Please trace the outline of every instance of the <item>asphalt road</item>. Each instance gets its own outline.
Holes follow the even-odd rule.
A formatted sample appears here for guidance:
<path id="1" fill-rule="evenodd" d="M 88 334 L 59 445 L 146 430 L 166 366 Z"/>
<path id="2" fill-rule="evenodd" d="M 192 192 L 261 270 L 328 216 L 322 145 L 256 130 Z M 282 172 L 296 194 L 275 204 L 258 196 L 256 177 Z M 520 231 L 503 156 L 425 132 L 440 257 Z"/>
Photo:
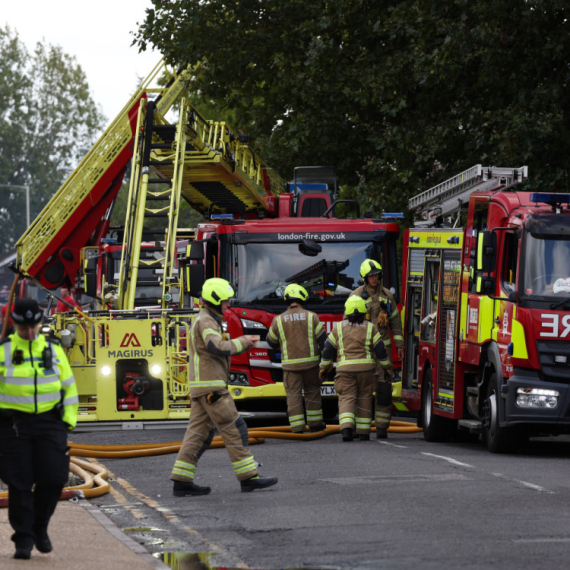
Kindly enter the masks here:
<path id="1" fill-rule="evenodd" d="M 434 444 L 425 442 L 421 433 L 411 434 L 390 434 L 387 441 L 342 442 L 339 434 L 310 442 L 271 440 L 251 448 L 256 460 L 262 463 L 261 474 L 279 476 L 279 484 L 269 489 L 252 493 L 241 493 L 225 449 L 208 450 L 199 463 L 196 483 L 212 485 L 212 494 L 202 497 L 174 498 L 169 474 L 176 456 L 170 455 L 130 459 L 99 459 L 112 473 L 113 493 L 91 501 L 118 525 L 154 554 L 167 560 L 172 552 L 195 553 L 207 561 L 191 568 L 246 567 L 257 569 L 367 569 L 454 568 L 541 569 L 566 567 L 570 542 L 570 437 L 535 439 L 517 455 L 496 455 L 488 453 L 482 444 Z M 76 433 L 71 440 L 77 443 L 105 443 L 114 444 L 175 441 L 182 439 L 183 430 Z M 279 421 L 275 417 L 247 421 L 251 424 L 274 425 Z"/>

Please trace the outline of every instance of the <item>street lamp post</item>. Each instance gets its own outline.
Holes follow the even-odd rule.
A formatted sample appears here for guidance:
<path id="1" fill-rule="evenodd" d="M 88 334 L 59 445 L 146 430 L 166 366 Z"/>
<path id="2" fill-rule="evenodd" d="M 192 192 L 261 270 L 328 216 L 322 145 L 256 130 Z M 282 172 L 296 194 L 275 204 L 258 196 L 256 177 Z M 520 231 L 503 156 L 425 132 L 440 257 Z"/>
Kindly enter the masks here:
<path id="1" fill-rule="evenodd" d="M 26 191 L 26 215 L 27 229 L 30 225 L 30 202 L 29 189 L 29 185 L 20 185 L 4 184 L 0 184 L 0 187 L 23 189 Z"/>

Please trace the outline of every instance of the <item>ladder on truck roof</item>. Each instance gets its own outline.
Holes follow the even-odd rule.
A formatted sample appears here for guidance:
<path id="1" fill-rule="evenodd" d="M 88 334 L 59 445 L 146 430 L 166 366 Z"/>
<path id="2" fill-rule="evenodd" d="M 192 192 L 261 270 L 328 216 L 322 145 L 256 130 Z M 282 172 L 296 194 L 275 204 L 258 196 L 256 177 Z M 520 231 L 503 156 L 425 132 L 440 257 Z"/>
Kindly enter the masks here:
<path id="1" fill-rule="evenodd" d="M 139 270 L 142 266 L 156 271 L 162 290 L 160 303 L 164 309 L 173 297 L 171 289 L 179 287 L 179 281 L 176 277 L 175 259 L 178 219 L 182 198 L 193 208 L 208 218 L 214 209 L 222 213 L 237 214 L 238 217 L 257 216 L 259 210 L 267 211 L 270 207 L 269 201 L 283 187 L 283 180 L 248 147 L 246 137 L 234 135 L 234 131 L 224 122 L 207 120 L 183 97 L 181 102 L 178 122 L 170 125 L 163 116 L 155 110 L 153 102 L 140 101 L 135 142 L 135 153 L 130 184 L 118 292 L 118 307 L 127 310 L 134 309 Z M 140 260 L 142 238 L 147 233 L 145 220 L 158 217 L 165 218 L 163 256 L 150 260 Z"/>
<path id="2" fill-rule="evenodd" d="M 416 226 L 425 226 L 430 227 L 435 225 L 439 219 L 449 216 L 460 211 L 463 205 L 467 203 L 472 193 L 502 189 L 506 189 L 528 178 L 528 167 L 511 168 L 501 167 L 484 167 L 480 165 L 475 165 L 467 170 L 417 195 L 409 200 L 409 209 L 415 212 Z"/>
<path id="3" fill-rule="evenodd" d="M 176 101 L 184 90 L 184 79 L 188 77 L 188 70 L 176 72 L 160 61 L 140 85 L 129 101 L 18 241 L 16 267 L 32 277 L 51 290 L 61 284 L 67 276 L 72 283 L 80 266 L 80 249 L 103 237 L 107 229 L 112 205 L 121 187 L 125 171 L 133 153 L 133 144 L 139 101 L 155 96 L 157 113 L 164 115 Z M 159 81 L 166 83 L 159 86 Z"/>

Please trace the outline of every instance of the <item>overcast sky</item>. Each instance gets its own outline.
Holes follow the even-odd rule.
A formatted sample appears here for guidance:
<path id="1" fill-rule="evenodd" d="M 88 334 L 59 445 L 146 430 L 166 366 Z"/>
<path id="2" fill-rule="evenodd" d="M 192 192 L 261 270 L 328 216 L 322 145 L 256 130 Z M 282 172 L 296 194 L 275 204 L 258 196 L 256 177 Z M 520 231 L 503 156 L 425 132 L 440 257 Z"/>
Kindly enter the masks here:
<path id="1" fill-rule="evenodd" d="M 138 83 L 137 77 L 146 77 L 160 60 L 162 55 L 154 51 L 138 52 L 136 47 L 131 47 L 132 37 L 131 32 L 137 30 L 137 22 L 143 22 L 146 8 L 153 6 L 151 0 L 98 0 L 92 3 L 81 0 L 24 0 L 14 1 L 4 0 L 0 12 L 0 25 L 4 28 L 6 24 L 16 31 L 31 53 L 39 40 L 61 46 L 67 54 L 74 56 L 86 74 L 92 95 L 96 103 L 100 104 L 109 124 L 129 100 Z"/>

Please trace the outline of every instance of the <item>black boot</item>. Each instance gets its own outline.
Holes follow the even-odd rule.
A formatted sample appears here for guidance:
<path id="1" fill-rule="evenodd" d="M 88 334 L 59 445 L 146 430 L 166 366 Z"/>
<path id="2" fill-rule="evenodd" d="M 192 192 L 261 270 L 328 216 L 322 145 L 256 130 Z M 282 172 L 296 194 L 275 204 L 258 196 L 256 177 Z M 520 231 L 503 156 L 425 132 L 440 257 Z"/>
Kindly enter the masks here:
<path id="1" fill-rule="evenodd" d="M 353 441 L 353 430 L 350 428 L 345 428 L 341 430 L 342 441 Z"/>
<path id="2" fill-rule="evenodd" d="M 32 546 L 28 545 L 16 545 L 16 548 L 14 556 L 15 559 L 30 559 L 31 557 Z"/>
<path id="3" fill-rule="evenodd" d="M 323 423 L 319 426 L 309 427 L 309 431 L 310 433 L 314 433 L 318 432 L 323 431 L 326 429 L 326 425 Z"/>
<path id="4" fill-rule="evenodd" d="M 253 491 L 257 489 L 261 489 L 269 487 L 275 485 L 279 480 L 275 477 L 266 477 L 254 476 L 254 477 L 241 481 L 241 492 L 249 492 Z"/>
<path id="5" fill-rule="evenodd" d="M 187 496 L 192 496 L 205 495 L 210 493 L 211 489 L 209 486 L 201 486 L 197 485 L 192 482 L 186 482 L 174 481 L 173 492 L 174 496 L 182 497 Z"/>
<path id="6" fill-rule="evenodd" d="M 44 553 L 50 553 L 53 549 L 52 544 L 50 540 L 46 530 L 41 531 L 34 531 L 34 543 L 38 551 Z"/>
<path id="7" fill-rule="evenodd" d="M 376 431 L 376 438 L 379 439 L 387 439 L 387 429 L 385 428 L 378 428 L 377 426 Z"/>
<path id="8" fill-rule="evenodd" d="M 370 435 L 368 434 L 358 434 L 360 440 L 363 441 L 369 441 L 370 439 Z"/>

